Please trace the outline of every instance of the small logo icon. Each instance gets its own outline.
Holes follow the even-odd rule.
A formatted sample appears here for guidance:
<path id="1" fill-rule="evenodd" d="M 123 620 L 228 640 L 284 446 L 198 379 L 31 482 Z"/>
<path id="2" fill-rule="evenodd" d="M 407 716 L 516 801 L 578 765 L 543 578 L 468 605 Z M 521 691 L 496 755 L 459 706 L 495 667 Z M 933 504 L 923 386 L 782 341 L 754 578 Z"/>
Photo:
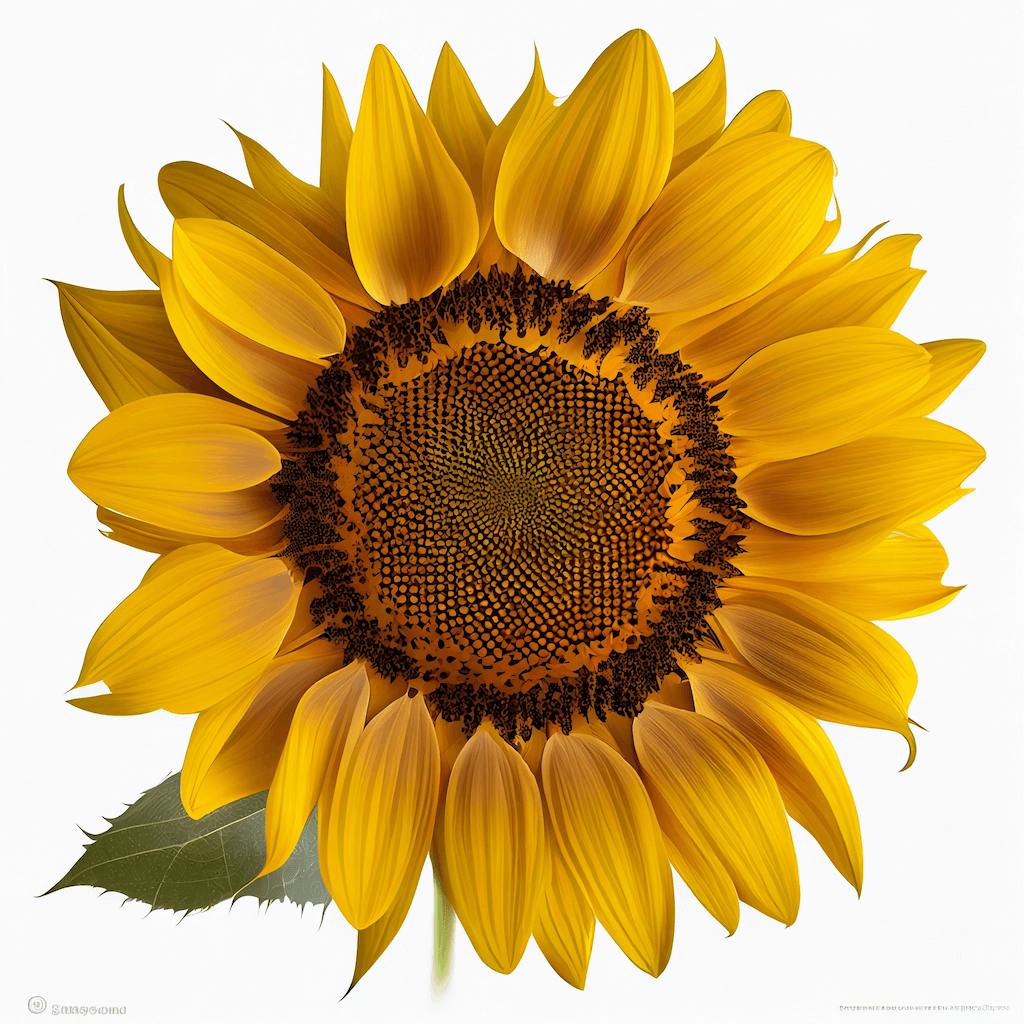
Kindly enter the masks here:
<path id="1" fill-rule="evenodd" d="M 28 1008 L 31 1013 L 38 1014 L 44 1012 L 47 1006 L 47 1002 L 43 997 L 37 996 L 33 996 L 28 1001 Z"/>

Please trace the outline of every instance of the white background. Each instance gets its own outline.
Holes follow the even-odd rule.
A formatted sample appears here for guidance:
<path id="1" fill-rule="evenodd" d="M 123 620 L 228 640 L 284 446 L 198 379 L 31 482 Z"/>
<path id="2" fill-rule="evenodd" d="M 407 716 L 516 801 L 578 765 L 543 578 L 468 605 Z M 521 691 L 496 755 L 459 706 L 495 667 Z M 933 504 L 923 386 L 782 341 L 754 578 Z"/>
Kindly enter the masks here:
<path id="1" fill-rule="evenodd" d="M 1020 575 L 1021 131 L 1021 8 L 1016 2 L 760 3 L 349 3 L 86 2 L 7 5 L 3 453 L 4 513 L 3 897 L 0 908 L 6 927 L 0 1019 L 27 1020 L 31 995 L 59 1004 L 126 1005 L 131 1022 L 480 1021 L 847 1021 L 847 1005 L 1010 1004 L 985 1020 L 1024 1020 L 1020 986 Z M 784 88 L 794 108 L 794 133 L 827 144 L 835 154 L 844 246 L 887 217 L 890 231 L 924 234 L 914 265 L 930 270 L 896 327 L 918 341 L 964 336 L 986 339 L 990 354 L 939 414 L 985 444 L 990 459 L 971 481 L 978 491 L 941 516 L 936 527 L 951 553 L 947 582 L 970 584 L 952 606 L 933 616 L 891 625 L 917 660 L 922 681 L 911 714 L 927 726 L 913 770 L 899 774 L 906 746 L 893 734 L 830 727 L 860 807 L 866 857 L 865 891 L 860 901 L 806 834 L 794 825 L 804 891 L 800 920 L 788 930 L 748 909 L 732 939 L 677 885 L 678 921 L 673 961 L 658 981 L 638 972 L 599 930 L 585 994 L 557 980 L 533 945 L 509 978 L 483 968 L 460 934 L 451 988 L 441 1003 L 430 995 L 431 897 L 426 877 L 398 940 L 343 1004 L 354 953 L 354 935 L 333 907 L 324 919 L 279 905 L 263 916 L 250 900 L 184 920 L 81 887 L 37 899 L 76 859 L 86 830 L 179 767 L 192 720 L 164 714 L 122 719 L 88 715 L 63 703 L 95 626 L 140 578 L 150 556 L 108 542 L 97 533 L 92 506 L 68 481 L 64 467 L 81 437 L 104 413 L 64 339 L 52 278 L 103 288 L 148 287 L 120 240 L 114 199 L 121 181 L 140 227 L 166 250 L 170 223 L 157 198 L 156 172 L 165 161 L 194 158 L 243 177 L 241 152 L 221 116 L 266 145 L 298 174 L 316 180 L 322 59 L 333 69 L 353 120 L 373 43 L 389 45 L 424 103 L 439 46 L 449 39 L 497 120 L 526 85 L 536 40 L 552 91 L 568 93 L 603 47 L 636 24 L 652 32 L 674 87 L 705 66 L 719 38 L 729 71 L 729 116 L 764 88 Z M 978 1013 L 895 1010 L 885 1020 L 962 1021 Z"/>

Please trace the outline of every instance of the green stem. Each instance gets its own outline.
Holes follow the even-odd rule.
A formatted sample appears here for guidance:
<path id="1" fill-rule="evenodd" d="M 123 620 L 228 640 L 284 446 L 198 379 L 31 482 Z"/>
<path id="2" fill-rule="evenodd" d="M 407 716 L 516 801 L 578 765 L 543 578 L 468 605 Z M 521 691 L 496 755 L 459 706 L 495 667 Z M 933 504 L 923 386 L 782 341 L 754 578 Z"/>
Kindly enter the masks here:
<path id="1" fill-rule="evenodd" d="M 453 962 L 455 917 L 453 909 L 445 893 L 436 866 L 433 873 L 434 881 L 434 938 L 432 976 L 432 986 L 435 997 L 441 997 L 449 984 Z"/>

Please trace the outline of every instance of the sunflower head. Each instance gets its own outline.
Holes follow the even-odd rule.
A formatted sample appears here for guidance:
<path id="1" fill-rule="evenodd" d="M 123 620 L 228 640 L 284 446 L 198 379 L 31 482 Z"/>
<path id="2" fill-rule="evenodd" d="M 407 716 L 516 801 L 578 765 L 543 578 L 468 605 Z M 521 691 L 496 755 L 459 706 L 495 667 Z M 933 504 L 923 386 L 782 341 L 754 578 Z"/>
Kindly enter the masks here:
<path id="1" fill-rule="evenodd" d="M 74 351 L 111 412 L 76 450 L 69 470 L 114 540 L 160 554 L 138 587 L 98 628 L 77 685 L 104 682 L 109 692 L 73 701 L 100 714 L 199 713 L 181 774 L 181 801 L 193 817 L 267 789 L 267 873 L 285 863 L 315 806 L 321 872 L 335 903 L 359 933 L 357 981 L 401 927 L 429 849 L 440 884 L 483 961 L 501 973 L 514 970 L 531 935 L 560 976 L 583 987 L 596 918 L 635 964 L 655 976 L 666 967 L 674 935 L 671 866 L 731 934 L 742 902 L 788 925 L 796 918 L 800 888 L 787 814 L 808 829 L 850 884 L 860 889 L 862 855 L 856 807 L 820 720 L 899 732 L 915 750 L 907 714 L 917 678 L 907 653 L 873 621 L 919 614 L 951 601 L 942 546 L 923 523 L 956 499 L 984 454 L 968 436 L 928 417 L 981 357 L 983 344 L 961 338 L 917 344 L 890 328 L 922 273 L 909 265 L 917 236 L 899 235 L 834 251 L 833 160 L 825 147 L 792 136 L 789 104 L 780 92 L 761 93 L 726 125 L 723 54 L 673 93 L 650 36 L 637 29 L 612 43 L 563 103 L 548 92 L 539 63 L 519 100 L 496 126 L 450 47 L 443 48 L 424 112 L 390 52 L 374 50 L 354 131 L 332 77 L 325 70 L 320 185 L 300 181 L 257 143 L 238 132 L 253 186 L 196 163 L 171 163 L 160 172 L 159 189 L 174 219 L 170 258 L 141 237 L 119 196 L 125 241 L 158 291 L 103 292 L 60 284 L 61 308 Z"/>

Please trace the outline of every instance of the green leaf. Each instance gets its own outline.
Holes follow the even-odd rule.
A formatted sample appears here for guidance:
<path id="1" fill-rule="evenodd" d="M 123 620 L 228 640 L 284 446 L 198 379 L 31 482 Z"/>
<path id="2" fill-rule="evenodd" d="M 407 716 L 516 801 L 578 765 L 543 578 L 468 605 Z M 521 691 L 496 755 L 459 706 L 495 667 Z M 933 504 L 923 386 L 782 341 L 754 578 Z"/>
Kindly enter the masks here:
<path id="1" fill-rule="evenodd" d="M 290 901 L 304 908 L 307 903 L 326 907 L 330 900 L 318 868 L 316 810 L 310 816 L 293 854 L 283 866 L 262 878 L 256 878 L 265 863 L 265 792 L 231 803 L 196 821 L 185 813 L 179 794 L 180 774 L 175 774 L 149 791 L 110 822 L 110 829 L 97 835 L 85 833 L 92 841 L 74 867 L 46 893 L 77 885 L 88 885 L 119 893 L 157 909 L 191 912 L 209 908 L 225 900 L 253 896 L 263 903 Z"/>

